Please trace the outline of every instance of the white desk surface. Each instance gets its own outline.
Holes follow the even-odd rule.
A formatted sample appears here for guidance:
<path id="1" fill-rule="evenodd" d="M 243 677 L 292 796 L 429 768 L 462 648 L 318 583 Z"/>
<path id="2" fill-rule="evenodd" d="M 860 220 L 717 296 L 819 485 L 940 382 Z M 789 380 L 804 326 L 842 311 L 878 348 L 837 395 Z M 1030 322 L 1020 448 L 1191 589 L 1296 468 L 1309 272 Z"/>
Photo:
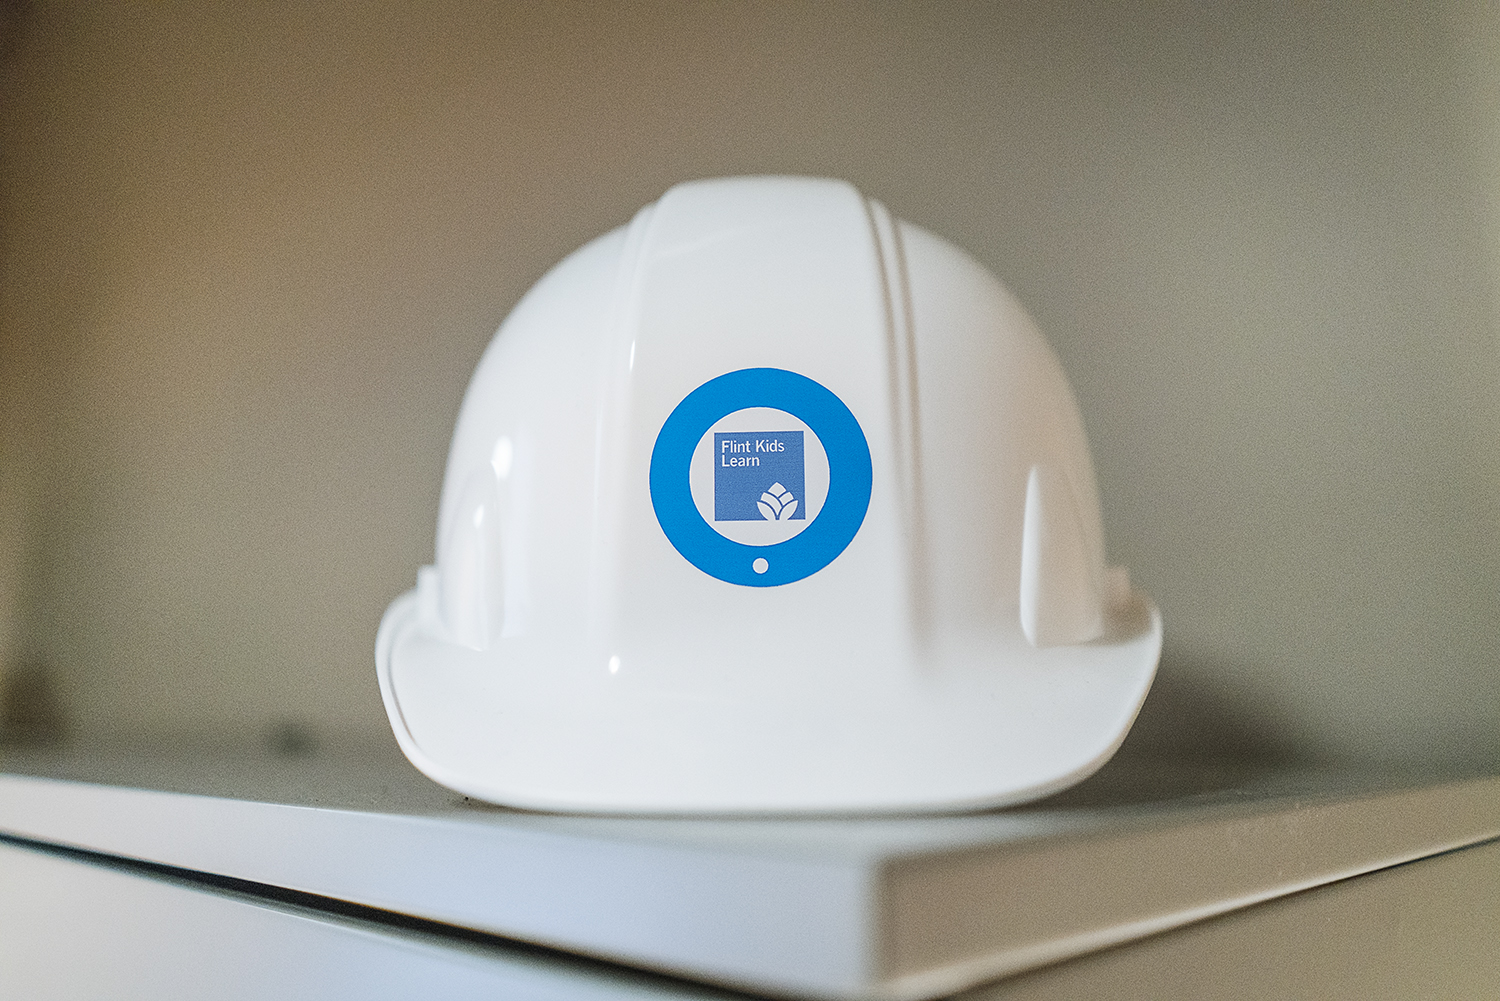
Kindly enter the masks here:
<path id="1" fill-rule="evenodd" d="M 982 814 L 923 818 L 701 820 L 548 816 L 483 806 L 434 786 L 399 759 L 383 754 L 278 758 L 22 755 L 11 752 L 0 763 L 0 833 L 309 893 L 730 987 L 790 997 L 927 999 L 1278 896 L 1500 836 L 1500 777 L 1422 777 L 1117 762 L 1077 789 L 1032 806 Z"/>

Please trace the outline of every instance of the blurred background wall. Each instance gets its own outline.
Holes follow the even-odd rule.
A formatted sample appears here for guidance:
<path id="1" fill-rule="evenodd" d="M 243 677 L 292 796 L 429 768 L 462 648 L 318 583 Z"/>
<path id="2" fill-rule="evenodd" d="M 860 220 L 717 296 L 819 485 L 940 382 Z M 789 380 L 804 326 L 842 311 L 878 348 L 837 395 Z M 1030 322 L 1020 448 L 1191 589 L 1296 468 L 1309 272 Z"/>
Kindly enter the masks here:
<path id="1" fill-rule="evenodd" d="M 1484 4 L 723 4 L 641 5 L 8 2 L 0 23 L 0 671 L 41 684 L 75 743 L 258 742 L 291 725 L 328 742 L 386 740 L 371 656 L 379 614 L 430 557 L 444 452 L 467 376 L 496 325 L 546 267 L 684 178 L 747 173 L 838 175 L 975 254 L 1013 288 L 1051 338 L 1075 383 L 1099 469 L 1110 551 L 1163 607 L 1168 639 L 1160 680 L 1132 743 L 1145 751 L 1465 765 L 1500 763 L 1500 21 Z"/>

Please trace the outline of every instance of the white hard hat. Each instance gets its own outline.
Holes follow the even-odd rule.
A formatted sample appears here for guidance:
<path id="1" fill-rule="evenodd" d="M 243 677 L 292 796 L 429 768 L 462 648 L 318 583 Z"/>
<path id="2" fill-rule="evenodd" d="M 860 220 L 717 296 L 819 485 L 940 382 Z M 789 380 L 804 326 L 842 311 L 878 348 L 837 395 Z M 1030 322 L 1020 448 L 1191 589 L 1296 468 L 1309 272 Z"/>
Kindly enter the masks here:
<path id="1" fill-rule="evenodd" d="M 504 322 L 479 363 L 462 405 L 449 454 L 438 522 L 437 561 L 384 614 L 376 661 L 384 702 L 402 750 L 430 778 L 473 797 L 514 806 L 565 811 L 737 813 L 955 810 L 1022 802 L 1068 786 L 1102 766 L 1125 736 L 1152 681 L 1162 641 L 1159 614 L 1118 569 L 1106 569 L 1096 487 L 1080 416 L 1060 364 L 1017 302 L 972 258 L 838 181 L 763 177 L 694 182 L 675 187 L 624 226 L 580 248 L 539 281 Z"/>

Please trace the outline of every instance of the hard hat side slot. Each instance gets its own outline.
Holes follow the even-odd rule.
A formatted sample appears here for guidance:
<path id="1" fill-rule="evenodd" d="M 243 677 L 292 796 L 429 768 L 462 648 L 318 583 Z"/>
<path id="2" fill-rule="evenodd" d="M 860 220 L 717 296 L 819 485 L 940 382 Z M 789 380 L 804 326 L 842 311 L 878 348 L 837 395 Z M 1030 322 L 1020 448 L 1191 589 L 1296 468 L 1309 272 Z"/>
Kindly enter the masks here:
<path id="1" fill-rule="evenodd" d="M 456 516 L 440 546 L 438 563 L 440 576 L 438 602 L 443 624 L 455 642 L 475 650 L 487 650 L 500 635 L 504 616 L 503 556 L 500 499 L 494 472 L 488 465 L 474 471 L 467 479 L 461 492 Z"/>
<path id="2" fill-rule="evenodd" d="M 1086 642 L 1098 638 L 1103 632 L 1103 590 L 1102 569 L 1091 559 L 1073 492 L 1063 472 L 1046 463 L 1033 466 L 1028 476 L 1022 536 L 1021 576 L 1019 598 L 1021 628 L 1034 647 L 1060 646 Z"/>

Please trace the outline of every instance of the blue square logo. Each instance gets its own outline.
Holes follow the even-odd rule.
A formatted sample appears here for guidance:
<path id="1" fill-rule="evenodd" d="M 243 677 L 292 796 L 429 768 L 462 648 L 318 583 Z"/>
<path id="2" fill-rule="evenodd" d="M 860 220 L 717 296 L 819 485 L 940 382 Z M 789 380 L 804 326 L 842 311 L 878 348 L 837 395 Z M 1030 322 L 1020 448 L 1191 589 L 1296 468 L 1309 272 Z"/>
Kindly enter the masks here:
<path id="1" fill-rule="evenodd" d="M 731 432 L 714 434 L 714 521 L 768 521 L 805 520 L 805 475 L 803 431 Z"/>

